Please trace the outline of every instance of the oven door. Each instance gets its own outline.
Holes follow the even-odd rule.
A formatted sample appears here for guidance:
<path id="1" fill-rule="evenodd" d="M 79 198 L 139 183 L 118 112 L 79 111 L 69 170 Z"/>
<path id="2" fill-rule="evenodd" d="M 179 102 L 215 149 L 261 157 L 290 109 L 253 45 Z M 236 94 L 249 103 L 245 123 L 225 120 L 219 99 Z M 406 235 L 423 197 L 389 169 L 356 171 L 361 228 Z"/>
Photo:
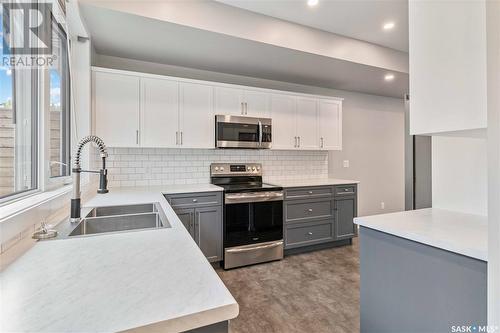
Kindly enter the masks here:
<path id="1" fill-rule="evenodd" d="M 283 240 L 283 201 L 280 200 L 272 201 L 242 202 L 226 203 L 224 215 L 224 248 L 279 240 Z"/>
<path id="2" fill-rule="evenodd" d="M 216 147 L 221 148 L 270 148 L 271 142 L 271 120 L 250 117 L 246 117 L 223 115 L 216 115 Z"/>

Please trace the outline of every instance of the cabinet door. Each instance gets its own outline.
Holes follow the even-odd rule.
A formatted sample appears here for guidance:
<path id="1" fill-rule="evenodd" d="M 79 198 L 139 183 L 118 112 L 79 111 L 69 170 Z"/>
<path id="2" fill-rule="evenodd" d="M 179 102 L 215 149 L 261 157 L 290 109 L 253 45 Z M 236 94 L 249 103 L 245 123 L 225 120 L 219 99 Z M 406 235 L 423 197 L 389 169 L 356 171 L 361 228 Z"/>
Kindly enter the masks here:
<path id="1" fill-rule="evenodd" d="M 209 261 L 217 261 L 222 259 L 222 215 L 220 206 L 213 206 L 215 207 L 199 208 L 196 209 L 195 226 L 195 231 L 194 233 L 196 242 Z"/>
<path id="2" fill-rule="evenodd" d="M 242 90 L 233 88 L 219 87 L 215 87 L 215 113 L 218 115 L 235 115 L 239 116 L 244 114 L 243 109 Z"/>
<path id="3" fill-rule="evenodd" d="M 299 143 L 298 148 L 306 150 L 309 149 L 319 149 L 318 122 L 318 100 L 312 98 L 298 97 L 297 102 L 297 116 L 296 120 L 297 128 L 297 135 L 299 139 Z"/>
<path id="4" fill-rule="evenodd" d="M 159 79 L 141 78 L 141 85 L 141 146 L 148 147 L 177 147 L 177 136 L 179 121 L 179 84 L 174 81 Z"/>
<path id="5" fill-rule="evenodd" d="M 294 96 L 273 94 L 271 97 L 271 107 L 272 129 L 272 149 L 296 149 L 296 139 L 295 141 L 296 133 L 296 99 Z"/>
<path id="6" fill-rule="evenodd" d="M 339 240 L 354 237 L 356 234 L 356 230 L 355 225 L 353 222 L 354 217 L 356 217 L 357 213 L 357 205 L 355 196 L 349 196 L 351 197 L 337 198 L 334 200 L 335 220 L 335 231 L 336 239 Z"/>
<path id="7" fill-rule="evenodd" d="M 213 87 L 207 85 L 186 83 L 181 83 L 180 86 L 180 141 L 181 147 L 190 148 L 215 148 L 214 138 L 215 120 L 213 109 Z"/>
<path id="8" fill-rule="evenodd" d="M 326 150 L 342 150 L 342 105 L 340 101 L 332 100 L 319 100 L 319 126 L 320 148 Z"/>
<path id="9" fill-rule="evenodd" d="M 139 145 L 139 125 L 140 103 L 140 78 L 135 76 L 101 72 L 93 72 L 94 111 L 95 119 L 94 126 L 95 134 L 101 138 L 107 146 L 114 147 L 134 147 Z"/>
<path id="10" fill-rule="evenodd" d="M 251 117 L 268 118 L 269 116 L 269 94 L 267 93 L 255 91 L 248 90 L 244 92 L 244 114 Z"/>
<path id="11" fill-rule="evenodd" d="M 194 240 L 195 238 L 194 229 L 195 221 L 195 211 L 194 207 L 189 209 L 176 209 L 175 212 L 187 230 L 193 238 Z"/>

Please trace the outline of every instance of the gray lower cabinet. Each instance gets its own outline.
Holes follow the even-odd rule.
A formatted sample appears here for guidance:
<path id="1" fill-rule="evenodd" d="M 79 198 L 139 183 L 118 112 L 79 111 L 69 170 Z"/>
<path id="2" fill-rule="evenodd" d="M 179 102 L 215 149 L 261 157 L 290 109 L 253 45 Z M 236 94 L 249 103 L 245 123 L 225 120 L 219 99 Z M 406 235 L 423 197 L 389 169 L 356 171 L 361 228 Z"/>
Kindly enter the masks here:
<path id="1" fill-rule="evenodd" d="M 217 206 L 212 207 L 198 208 L 195 209 L 194 234 L 194 238 L 196 242 L 209 261 L 218 261 L 222 260 L 222 208 Z"/>
<path id="2" fill-rule="evenodd" d="M 352 221 L 357 215 L 357 184 L 349 184 L 349 185 L 285 188 L 284 211 L 284 229 L 285 249 L 295 249 L 308 246 L 351 239 L 357 235 L 357 229 Z"/>
<path id="3" fill-rule="evenodd" d="M 334 198 L 335 224 L 335 238 L 338 240 L 355 237 L 357 233 L 357 229 L 352 220 L 356 217 L 357 207 L 357 201 L 355 196 L 350 196 L 346 197 Z"/>
<path id="4" fill-rule="evenodd" d="M 221 193 L 190 193 L 170 195 L 166 195 L 167 199 L 183 224 L 209 261 L 213 262 L 222 260 L 222 198 Z"/>

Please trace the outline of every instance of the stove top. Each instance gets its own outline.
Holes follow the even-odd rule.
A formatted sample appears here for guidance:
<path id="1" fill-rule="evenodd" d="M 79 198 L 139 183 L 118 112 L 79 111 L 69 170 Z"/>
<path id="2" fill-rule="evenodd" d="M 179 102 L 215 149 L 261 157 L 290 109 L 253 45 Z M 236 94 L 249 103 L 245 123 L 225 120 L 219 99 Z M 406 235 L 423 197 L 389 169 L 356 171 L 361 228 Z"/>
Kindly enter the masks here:
<path id="1" fill-rule="evenodd" d="M 214 163 L 210 165 L 211 183 L 220 186 L 224 188 L 224 192 L 229 193 L 248 192 L 271 191 L 279 191 L 283 189 L 282 187 L 262 182 L 262 168 L 261 164 L 255 163 L 236 163 L 232 164 L 226 163 Z"/>

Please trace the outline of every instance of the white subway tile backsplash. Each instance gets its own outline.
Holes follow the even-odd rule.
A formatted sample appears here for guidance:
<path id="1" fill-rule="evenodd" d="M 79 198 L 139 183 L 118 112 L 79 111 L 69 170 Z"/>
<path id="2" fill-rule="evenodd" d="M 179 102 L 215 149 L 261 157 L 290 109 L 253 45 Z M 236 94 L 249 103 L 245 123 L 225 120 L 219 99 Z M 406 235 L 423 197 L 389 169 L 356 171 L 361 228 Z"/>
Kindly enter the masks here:
<path id="1" fill-rule="evenodd" d="M 210 175 L 209 168 L 210 164 L 216 162 L 257 162 L 263 164 L 264 180 L 269 182 L 281 180 L 328 177 L 328 151 L 285 151 L 263 150 L 233 150 L 187 149 L 135 148 L 108 148 L 109 186 L 141 186 L 208 183 Z"/>

